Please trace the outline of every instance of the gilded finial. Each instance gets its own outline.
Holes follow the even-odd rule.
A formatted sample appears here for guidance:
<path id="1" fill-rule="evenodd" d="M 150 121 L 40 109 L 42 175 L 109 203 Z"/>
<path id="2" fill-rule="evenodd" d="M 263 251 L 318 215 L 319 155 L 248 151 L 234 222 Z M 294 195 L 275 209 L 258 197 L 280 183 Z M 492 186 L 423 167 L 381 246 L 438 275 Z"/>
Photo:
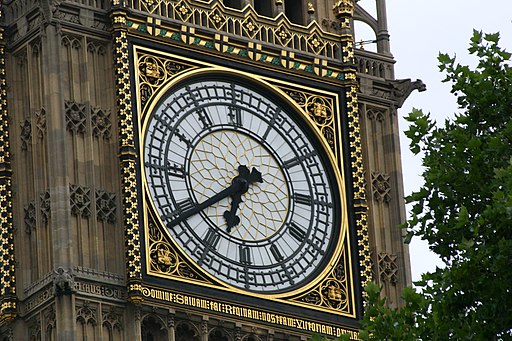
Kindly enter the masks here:
<path id="1" fill-rule="evenodd" d="M 339 0 L 333 7 L 333 12 L 335 16 L 339 19 L 342 17 L 353 16 L 355 6 L 353 0 Z"/>
<path id="2" fill-rule="evenodd" d="M 307 10 L 308 14 L 314 14 L 315 12 L 314 4 L 312 2 L 308 2 L 307 5 Z"/>
<path id="3" fill-rule="evenodd" d="M 283 4 L 283 0 L 275 0 L 275 4 L 278 6 L 282 6 Z"/>

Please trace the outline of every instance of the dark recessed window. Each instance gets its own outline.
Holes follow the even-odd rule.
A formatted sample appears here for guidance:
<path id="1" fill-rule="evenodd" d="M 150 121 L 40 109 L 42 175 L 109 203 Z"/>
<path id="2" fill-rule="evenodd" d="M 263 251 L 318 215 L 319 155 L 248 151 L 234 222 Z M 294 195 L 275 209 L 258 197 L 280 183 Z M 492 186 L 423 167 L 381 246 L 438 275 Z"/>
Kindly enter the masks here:
<path id="1" fill-rule="evenodd" d="M 271 0 L 255 0 L 254 3 L 255 8 L 257 13 L 264 16 L 273 17 L 272 8 L 272 4 Z"/>
<path id="2" fill-rule="evenodd" d="M 224 5 L 227 7 L 235 8 L 238 9 L 242 9 L 242 0 L 223 0 Z"/>
<path id="3" fill-rule="evenodd" d="M 285 7 L 285 13 L 289 20 L 293 23 L 299 24 L 303 25 L 305 23 L 304 16 L 304 5 L 303 0 L 286 0 L 284 1 Z"/>

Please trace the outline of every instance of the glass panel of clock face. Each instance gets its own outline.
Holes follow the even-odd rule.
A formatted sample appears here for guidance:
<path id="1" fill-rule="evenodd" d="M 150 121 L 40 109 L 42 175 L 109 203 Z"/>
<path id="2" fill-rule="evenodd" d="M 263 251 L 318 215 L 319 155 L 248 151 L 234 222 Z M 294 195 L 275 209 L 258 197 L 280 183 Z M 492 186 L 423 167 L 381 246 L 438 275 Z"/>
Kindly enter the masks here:
<path id="1" fill-rule="evenodd" d="M 245 290 L 264 293 L 276 293 L 292 290 L 308 281 L 329 255 L 329 244 L 338 237 L 339 229 L 335 228 L 334 191 L 335 187 L 328 175 L 319 149 L 302 125 L 298 125 L 289 111 L 265 95 L 263 90 L 257 91 L 241 82 L 220 79 L 189 82 L 171 90 L 157 106 L 146 123 L 143 160 L 148 191 L 157 213 L 170 235 L 189 257 L 210 274 L 232 286 Z"/>

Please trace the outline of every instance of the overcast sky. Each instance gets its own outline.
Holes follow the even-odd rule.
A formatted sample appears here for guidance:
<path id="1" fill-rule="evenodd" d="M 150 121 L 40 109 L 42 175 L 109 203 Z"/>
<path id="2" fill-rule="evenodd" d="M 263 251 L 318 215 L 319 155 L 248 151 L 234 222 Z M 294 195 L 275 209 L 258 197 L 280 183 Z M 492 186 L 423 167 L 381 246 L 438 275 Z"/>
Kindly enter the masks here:
<path id="1" fill-rule="evenodd" d="M 414 92 L 405 103 L 399 113 L 403 117 L 414 107 L 430 113 L 439 121 L 443 122 L 445 117 L 453 116 L 457 109 L 455 98 L 450 92 L 450 84 L 442 83 L 443 75 L 438 70 L 437 55 L 441 52 L 456 56 L 462 64 L 474 65 L 475 57 L 469 57 L 467 50 L 473 29 L 481 30 L 487 33 L 501 32 L 501 45 L 512 53 L 512 0 L 387 0 L 388 23 L 392 52 L 397 62 L 395 68 L 396 78 L 421 79 L 427 86 L 427 91 L 422 93 Z M 408 140 L 402 135 L 402 153 L 405 188 L 406 194 L 419 188 L 422 182 L 421 176 L 420 158 L 412 156 L 408 149 Z M 430 254 L 426 245 L 418 240 L 414 240 L 410 246 L 413 280 L 419 279 L 422 272 L 434 270 L 438 261 Z M 375 0 L 361 0 L 359 4 L 370 7 L 369 12 L 373 11 Z M 401 120 L 401 130 L 406 129 L 406 122 Z"/>

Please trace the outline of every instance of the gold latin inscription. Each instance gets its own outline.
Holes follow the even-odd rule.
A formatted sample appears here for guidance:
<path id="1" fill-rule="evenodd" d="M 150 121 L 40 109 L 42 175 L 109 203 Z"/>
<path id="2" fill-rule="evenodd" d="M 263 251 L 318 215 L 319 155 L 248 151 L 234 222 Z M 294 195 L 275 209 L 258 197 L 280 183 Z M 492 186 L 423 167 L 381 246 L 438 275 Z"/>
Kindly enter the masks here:
<path id="1" fill-rule="evenodd" d="M 163 290 L 143 287 L 142 292 L 144 297 L 186 306 L 208 310 L 233 316 L 246 318 L 298 329 L 314 333 L 320 333 L 337 337 L 346 334 L 350 335 L 351 339 L 358 339 L 358 332 L 349 330 L 336 326 L 328 325 L 298 318 L 264 311 L 216 301 L 208 299 L 200 298 L 189 295 Z"/>

